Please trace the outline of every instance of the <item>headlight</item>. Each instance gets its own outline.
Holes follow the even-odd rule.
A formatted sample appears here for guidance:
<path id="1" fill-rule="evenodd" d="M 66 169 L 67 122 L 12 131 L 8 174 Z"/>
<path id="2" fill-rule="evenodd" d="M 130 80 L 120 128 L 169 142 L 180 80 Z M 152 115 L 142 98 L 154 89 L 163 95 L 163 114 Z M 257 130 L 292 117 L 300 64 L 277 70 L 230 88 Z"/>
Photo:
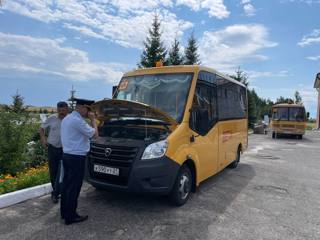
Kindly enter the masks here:
<path id="1" fill-rule="evenodd" d="M 167 140 L 163 140 L 149 145 L 145 150 L 142 157 L 142 160 L 152 159 L 155 158 L 159 158 L 163 156 L 166 152 L 168 146 L 168 142 Z"/>

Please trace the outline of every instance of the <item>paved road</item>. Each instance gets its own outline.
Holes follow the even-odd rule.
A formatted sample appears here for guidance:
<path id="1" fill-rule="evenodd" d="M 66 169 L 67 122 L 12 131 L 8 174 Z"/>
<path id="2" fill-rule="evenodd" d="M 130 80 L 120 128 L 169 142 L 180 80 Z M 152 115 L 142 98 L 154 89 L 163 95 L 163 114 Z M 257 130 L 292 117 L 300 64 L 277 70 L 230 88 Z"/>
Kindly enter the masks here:
<path id="1" fill-rule="evenodd" d="M 303 140 L 289 139 L 279 139 L 273 140 L 270 136 L 260 135 L 250 135 L 250 148 L 242 157 L 240 166 L 234 170 L 227 169 L 202 184 L 197 193 L 193 195 L 187 204 L 179 208 L 172 207 L 167 203 L 166 198 L 138 196 L 100 191 L 96 191 L 92 187 L 85 185 L 81 194 L 79 205 L 80 213 L 89 213 L 89 220 L 83 223 L 65 226 L 59 217 L 58 206 L 51 203 L 50 198 L 46 196 L 0 210 L 0 239 L 69 239 L 133 239 L 138 240 L 161 239 L 182 239 L 186 240 L 199 239 L 243 239 L 247 240 L 270 239 L 291 239 L 320 239 L 320 132 L 309 132 Z"/>

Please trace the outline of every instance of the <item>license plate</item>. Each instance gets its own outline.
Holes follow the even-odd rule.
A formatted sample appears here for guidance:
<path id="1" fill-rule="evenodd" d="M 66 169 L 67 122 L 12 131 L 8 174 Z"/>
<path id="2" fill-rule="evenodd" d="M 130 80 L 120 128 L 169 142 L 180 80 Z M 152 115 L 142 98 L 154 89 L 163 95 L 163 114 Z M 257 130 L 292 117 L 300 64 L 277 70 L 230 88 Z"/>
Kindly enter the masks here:
<path id="1" fill-rule="evenodd" d="M 94 165 L 94 172 L 102 173 L 112 175 L 119 176 L 119 170 L 118 168 L 114 168 L 100 165 Z"/>

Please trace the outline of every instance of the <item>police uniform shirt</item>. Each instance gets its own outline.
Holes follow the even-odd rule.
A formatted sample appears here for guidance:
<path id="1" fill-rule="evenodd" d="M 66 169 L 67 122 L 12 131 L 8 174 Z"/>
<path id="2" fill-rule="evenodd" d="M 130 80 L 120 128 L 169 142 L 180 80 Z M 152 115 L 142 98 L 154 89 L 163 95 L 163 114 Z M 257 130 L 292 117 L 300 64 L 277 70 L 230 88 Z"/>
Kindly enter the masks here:
<path id="1" fill-rule="evenodd" d="M 57 148 L 61 148 L 62 146 L 60 134 L 61 124 L 61 120 L 58 116 L 57 114 L 52 114 L 54 115 L 49 116 L 43 124 L 42 122 L 41 128 L 45 129 L 49 128 L 49 132 L 47 140 L 48 143 L 53 146 Z"/>
<path id="2" fill-rule="evenodd" d="M 89 126 L 88 124 L 83 118 L 77 111 L 73 111 L 72 113 L 67 116 L 62 120 L 61 129 L 61 137 L 63 149 L 63 152 L 68 154 L 79 155 L 85 156 L 90 148 L 90 138 L 94 136 L 95 129 Z"/>

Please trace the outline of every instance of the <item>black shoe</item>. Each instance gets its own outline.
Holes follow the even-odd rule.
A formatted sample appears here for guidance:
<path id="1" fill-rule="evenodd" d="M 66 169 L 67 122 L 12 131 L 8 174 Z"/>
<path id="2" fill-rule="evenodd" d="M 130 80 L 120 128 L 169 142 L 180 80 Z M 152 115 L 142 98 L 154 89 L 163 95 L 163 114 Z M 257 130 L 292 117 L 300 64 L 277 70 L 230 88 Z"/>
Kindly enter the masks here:
<path id="1" fill-rule="evenodd" d="M 75 223 L 86 221 L 88 219 L 88 215 L 82 216 L 78 215 L 74 218 L 69 220 L 65 219 L 65 224 L 68 225 Z"/>
<path id="2" fill-rule="evenodd" d="M 56 204 L 57 202 L 58 204 L 58 197 L 57 196 L 52 194 L 51 197 L 52 202 Z"/>

